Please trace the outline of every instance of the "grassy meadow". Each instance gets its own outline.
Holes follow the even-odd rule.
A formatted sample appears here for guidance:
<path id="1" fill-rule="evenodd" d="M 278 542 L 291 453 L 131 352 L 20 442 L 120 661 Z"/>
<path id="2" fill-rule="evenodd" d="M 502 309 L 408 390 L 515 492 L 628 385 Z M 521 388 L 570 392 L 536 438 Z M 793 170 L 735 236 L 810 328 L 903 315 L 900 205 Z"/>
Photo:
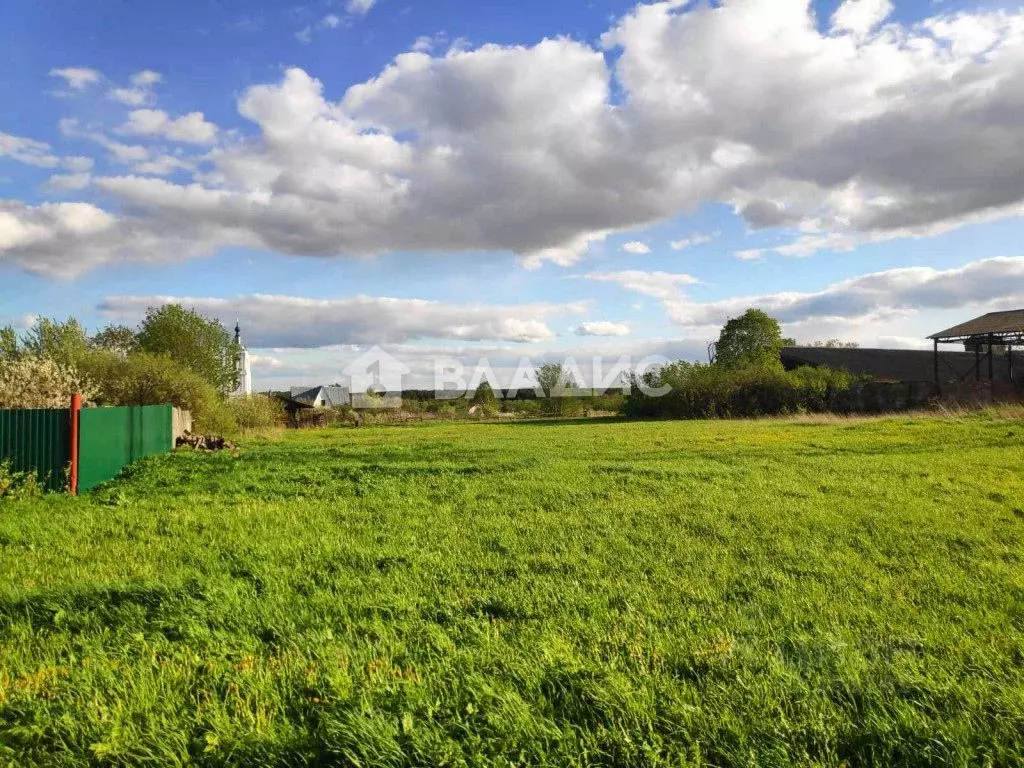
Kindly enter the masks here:
<path id="1" fill-rule="evenodd" d="M 448 423 L 303 432 L 247 440 L 237 454 L 181 452 L 136 464 L 124 478 L 77 499 L 59 496 L 0 502 L 0 766 L 418 766 L 422 765 L 1011 766 L 1024 763 L 1024 421 L 975 417 L 733 422 Z"/>

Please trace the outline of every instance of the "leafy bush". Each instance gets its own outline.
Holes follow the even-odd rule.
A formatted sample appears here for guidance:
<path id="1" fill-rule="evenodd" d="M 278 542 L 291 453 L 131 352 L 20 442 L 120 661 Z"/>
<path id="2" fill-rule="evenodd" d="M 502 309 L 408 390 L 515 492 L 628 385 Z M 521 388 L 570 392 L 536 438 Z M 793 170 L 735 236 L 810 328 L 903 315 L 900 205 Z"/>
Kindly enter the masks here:
<path id="1" fill-rule="evenodd" d="M 625 397 L 622 412 L 631 417 L 698 418 L 725 418 L 765 416 L 827 410 L 835 393 L 848 389 L 854 378 L 849 373 L 829 369 L 804 367 L 788 372 L 776 365 L 758 365 L 735 369 L 679 361 L 647 373 L 643 378 L 632 381 L 632 391 Z M 644 389 L 669 388 L 668 392 L 661 395 L 646 393 Z"/>
<path id="2" fill-rule="evenodd" d="M 584 396 L 579 399 L 585 411 L 589 413 L 592 412 L 617 413 L 621 411 L 624 400 L 623 392 L 617 390 L 605 392 L 604 394 L 592 394 Z"/>
<path id="3" fill-rule="evenodd" d="M 9 460 L 0 461 L 0 498 L 14 500 L 34 497 L 42 495 L 44 488 L 38 481 L 36 472 L 17 472 L 13 471 Z"/>
<path id="4" fill-rule="evenodd" d="M 98 400 L 103 404 L 128 406 L 170 403 L 176 407 L 191 411 L 193 418 L 193 426 L 196 432 L 221 434 L 234 432 L 237 426 L 228 408 L 216 390 L 198 374 L 168 357 L 139 352 L 122 359 L 113 353 L 97 353 L 90 357 L 90 373 L 95 379 L 99 388 Z"/>
<path id="5" fill-rule="evenodd" d="M 502 412 L 513 414 L 522 417 L 533 417 L 540 416 L 542 412 L 541 405 L 541 400 L 535 399 L 516 399 L 512 400 L 504 400 L 501 405 Z"/>
<path id="6" fill-rule="evenodd" d="M 53 360 L 31 356 L 21 356 L 14 358 L 0 358 L 0 408 L 65 408 L 69 406 L 72 393 L 79 392 L 85 400 L 92 400 L 96 393 L 96 389 L 89 379 L 72 367 L 59 364 Z"/>
<path id="7" fill-rule="evenodd" d="M 281 424 L 284 417 L 283 403 L 277 397 L 261 394 L 255 394 L 244 397 L 238 397 L 227 400 L 224 406 L 226 413 L 241 430 L 251 430 L 272 428 Z"/>

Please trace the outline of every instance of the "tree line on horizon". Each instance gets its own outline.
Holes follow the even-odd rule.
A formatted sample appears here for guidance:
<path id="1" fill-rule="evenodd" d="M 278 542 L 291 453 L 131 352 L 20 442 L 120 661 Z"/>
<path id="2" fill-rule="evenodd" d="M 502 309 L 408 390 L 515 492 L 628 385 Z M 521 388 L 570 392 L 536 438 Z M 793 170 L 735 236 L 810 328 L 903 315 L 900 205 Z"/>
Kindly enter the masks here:
<path id="1" fill-rule="evenodd" d="M 224 432 L 247 426 L 271 425 L 281 416 L 281 399 L 269 396 L 234 399 L 227 397 L 237 387 L 236 358 L 239 351 L 230 332 L 220 322 L 174 303 L 150 308 L 136 327 L 112 323 L 91 336 L 75 318 L 62 321 L 41 317 L 20 335 L 12 326 L 0 327 L 0 407 L 66 407 L 72 392 L 80 392 L 89 403 L 100 405 L 142 405 L 169 403 L 192 412 L 198 430 Z M 475 392 L 462 395 L 463 405 L 490 416 L 502 410 L 537 416 L 576 416 L 588 409 L 621 411 L 626 416 L 738 416 L 820 409 L 828 392 L 850 386 L 850 375 L 821 368 L 784 372 L 779 356 L 782 348 L 797 343 L 782 336 L 778 320 L 753 307 L 723 326 L 709 363 L 678 361 L 627 380 L 629 392 L 605 396 L 583 388 L 561 364 L 551 362 L 540 365 L 534 373 L 542 398 L 531 391 L 516 400 L 537 402 L 505 405 L 505 394 L 484 380 Z M 445 408 L 411 392 L 402 398 L 407 409 L 430 411 Z M 845 347 L 857 345 L 832 339 L 814 346 Z M 668 390 L 667 394 L 651 395 L 657 390 Z"/>

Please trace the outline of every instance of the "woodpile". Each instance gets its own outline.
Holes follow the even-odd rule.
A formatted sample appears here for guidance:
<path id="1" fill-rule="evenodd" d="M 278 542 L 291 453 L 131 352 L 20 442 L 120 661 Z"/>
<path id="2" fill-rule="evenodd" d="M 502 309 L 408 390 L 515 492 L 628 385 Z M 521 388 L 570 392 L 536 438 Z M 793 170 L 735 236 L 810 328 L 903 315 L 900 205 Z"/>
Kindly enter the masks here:
<path id="1" fill-rule="evenodd" d="M 201 435 L 194 435 L 188 432 L 176 438 L 176 447 L 180 447 L 187 446 L 195 449 L 212 451 L 216 450 L 233 449 L 236 447 L 233 443 L 223 437 Z"/>

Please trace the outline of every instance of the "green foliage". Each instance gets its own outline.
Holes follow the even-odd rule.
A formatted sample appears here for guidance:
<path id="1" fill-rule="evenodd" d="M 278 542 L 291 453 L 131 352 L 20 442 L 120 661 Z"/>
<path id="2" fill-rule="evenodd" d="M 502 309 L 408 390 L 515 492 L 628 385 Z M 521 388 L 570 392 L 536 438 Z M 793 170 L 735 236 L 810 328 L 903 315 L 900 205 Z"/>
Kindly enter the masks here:
<path id="1" fill-rule="evenodd" d="M 782 347 L 792 344 L 792 340 L 782 338 L 778 321 L 759 309 L 750 308 L 740 317 L 730 319 L 723 328 L 715 348 L 715 364 L 725 369 L 735 369 L 753 366 L 764 367 L 780 367 L 779 354 Z"/>
<path id="2" fill-rule="evenodd" d="M 169 357 L 139 352 L 122 359 L 111 353 L 93 355 L 91 373 L 99 388 L 98 399 L 107 405 L 150 405 L 168 403 L 192 412 L 194 431 L 220 434 L 234 432 L 235 425 L 218 392 L 202 377 Z"/>
<path id="3" fill-rule="evenodd" d="M 225 411 L 239 428 L 243 430 L 256 430 L 273 428 L 282 424 L 284 420 L 284 413 L 283 404 L 279 398 L 273 396 L 260 394 L 254 394 L 249 396 L 229 398 L 225 404 Z"/>
<path id="4" fill-rule="evenodd" d="M 40 497 L 44 492 L 44 486 L 39 483 L 36 472 L 13 472 L 9 460 L 2 460 L 0 464 L 0 498 L 10 501 Z"/>
<path id="5" fill-rule="evenodd" d="M 21 353 L 32 357 L 51 360 L 63 367 L 73 369 L 79 366 L 88 354 L 90 346 L 88 337 L 83 326 L 74 318 L 62 322 L 46 318 L 39 318 L 25 334 L 21 344 Z"/>
<path id="6" fill-rule="evenodd" d="M 0 327 L 0 359 L 11 359 L 18 355 L 19 348 L 18 337 L 16 331 L 10 326 Z"/>
<path id="7" fill-rule="evenodd" d="M 279 412 L 264 398 L 237 405 L 225 404 L 223 394 L 236 386 L 234 364 L 237 348 L 227 330 L 222 325 L 175 304 L 149 309 L 137 332 L 123 325 L 109 325 L 90 339 L 76 319 L 60 322 L 41 317 L 20 341 L 12 328 L 0 328 L 0 407 L 66 407 L 73 391 L 81 392 L 85 398 L 110 405 L 147 405 L 167 403 L 192 411 L 195 430 L 222 434 L 256 427 L 276 420 Z"/>
<path id="8" fill-rule="evenodd" d="M 581 406 L 589 413 L 616 414 L 622 411 L 624 403 L 624 398 L 623 393 L 619 390 L 612 390 L 602 394 L 591 394 L 580 397 Z"/>
<path id="9" fill-rule="evenodd" d="M 107 326 L 90 339 L 91 348 L 113 353 L 121 357 L 125 357 L 139 348 L 135 330 L 127 326 L 111 324 Z"/>
<path id="10" fill-rule="evenodd" d="M 1021 621 L 1021 554 L 1024 550 L 1024 432 L 1014 420 L 968 417 L 882 420 L 480 424 L 452 423 L 286 433 L 245 441 L 240 455 L 181 452 L 140 462 L 126 479 L 79 499 L 55 495 L 0 504 L 0 763 L 18 766 L 606 765 L 611 766 L 1015 766 L 1024 763 L 1024 626 Z"/>
<path id="11" fill-rule="evenodd" d="M 859 348 L 859 343 L 852 341 L 846 341 L 835 338 L 818 341 L 800 346 L 823 348 Z"/>
<path id="12" fill-rule="evenodd" d="M 136 335 L 138 349 L 152 355 L 166 356 L 196 373 L 221 394 L 227 394 L 237 386 L 235 363 L 238 351 L 231 334 L 218 321 L 206 318 L 177 304 L 169 304 L 149 309 Z"/>
<path id="13" fill-rule="evenodd" d="M 539 385 L 545 396 L 549 398 L 561 396 L 567 394 L 578 386 L 571 373 L 566 370 L 563 365 L 556 363 L 545 363 L 535 370 L 535 376 Z"/>
<path id="14" fill-rule="evenodd" d="M 470 406 L 476 408 L 475 414 L 479 417 L 489 418 L 494 416 L 500 411 L 500 404 L 498 399 L 495 394 L 491 385 L 488 381 L 484 380 L 478 386 L 469 402 Z"/>
<path id="15" fill-rule="evenodd" d="M 512 414 L 519 417 L 526 418 L 534 418 L 542 415 L 541 405 L 542 401 L 537 399 L 502 400 L 501 407 L 502 412 Z"/>
<path id="16" fill-rule="evenodd" d="M 470 402 L 473 405 L 483 406 L 486 408 L 497 409 L 498 400 L 491 385 L 488 381 L 484 380 L 477 387 Z"/>
<path id="17" fill-rule="evenodd" d="M 565 369 L 563 365 L 555 363 L 545 363 L 535 370 L 535 374 L 538 384 L 544 395 L 540 400 L 540 412 L 546 416 L 557 416 L 566 417 L 577 416 L 583 413 L 584 407 L 579 398 L 578 384 L 570 372 Z"/>
<path id="18" fill-rule="evenodd" d="M 737 369 L 679 361 L 647 373 L 643 380 L 633 380 L 631 391 L 624 401 L 623 414 L 630 417 L 651 418 L 682 418 L 687 419 L 756 417 L 829 410 L 835 395 L 849 388 L 854 379 L 849 373 L 823 368 L 802 367 L 788 373 L 778 365 L 749 366 Z M 662 394 L 658 391 L 667 387 L 669 392 Z"/>
<path id="19" fill-rule="evenodd" d="M 52 360 L 23 354 L 13 358 L 0 358 L 0 408 L 69 408 L 72 394 L 80 393 L 85 401 L 91 401 L 97 394 L 96 386 L 89 378 L 73 368 Z"/>

